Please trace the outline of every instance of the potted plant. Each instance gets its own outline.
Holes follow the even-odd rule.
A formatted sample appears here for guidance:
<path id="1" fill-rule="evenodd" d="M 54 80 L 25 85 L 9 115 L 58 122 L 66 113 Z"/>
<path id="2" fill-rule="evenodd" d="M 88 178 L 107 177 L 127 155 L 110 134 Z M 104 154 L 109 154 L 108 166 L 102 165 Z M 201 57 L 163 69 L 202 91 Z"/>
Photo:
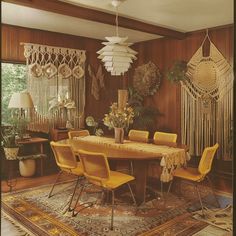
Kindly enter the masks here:
<path id="1" fill-rule="evenodd" d="M 104 133 L 102 129 L 100 128 L 99 127 L 99 123 L 95 121 L 93 117 L 91 116 L 87 116 L 86 119 L 86 123 L 87 129 L 88 129 L 90 134 L 98 136 L 102 136 Z"/>
<path id="2" fill-rule="evenodd" d="M 172 66 L 169 71 L 167 71 L 166 77 L 169 81 L 174 82 L 178 82 L 186 79 L 187 78 L 186 73 L 188 68 L 187 63 L 187 62 L 182 60 L 180 61 L 176 61 Z"/>
<path id="3" fill-rule="evenodd" d="M 144 103 L 144 98 L 143 96 L 139 94 L 139 92 L 132 87 L 129 87 L 129 97 L 128 104 L 133 108 L 134 112 L 134 120 L 131 128 L 145 130 L 149 130 L 151 133 L 154 126 L 155 128 L 156 121 L 156 117 L 160 115 L 162 115 L 157 108 L 149 106 L 146 106 L 142 103 Z"/>
<path id="4" fill-rule="evenodd" d="M 18 153 L 19 149 L 19 145 L 17 145 L 16 140 L 16 133 L 17 135 L 16 127 L 14 126 L 2 126 L 1 131 L 2 143 L 3 149 L 4 147 L 5 156 L 7 160 L 16 160 L 17 158 Z"/>

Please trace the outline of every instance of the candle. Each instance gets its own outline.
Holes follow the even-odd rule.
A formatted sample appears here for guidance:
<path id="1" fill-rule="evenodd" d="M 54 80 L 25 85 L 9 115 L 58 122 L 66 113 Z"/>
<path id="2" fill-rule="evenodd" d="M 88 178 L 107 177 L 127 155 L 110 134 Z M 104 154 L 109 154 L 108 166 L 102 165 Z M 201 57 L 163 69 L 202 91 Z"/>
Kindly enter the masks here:
<path id="1" fill-rule="evenodd" d="M 126 90 L 118 90 L 118 108 L 121 110 L 125 108 L 123 107 L 125 107 L 128 100 L 128 91 Z"/>

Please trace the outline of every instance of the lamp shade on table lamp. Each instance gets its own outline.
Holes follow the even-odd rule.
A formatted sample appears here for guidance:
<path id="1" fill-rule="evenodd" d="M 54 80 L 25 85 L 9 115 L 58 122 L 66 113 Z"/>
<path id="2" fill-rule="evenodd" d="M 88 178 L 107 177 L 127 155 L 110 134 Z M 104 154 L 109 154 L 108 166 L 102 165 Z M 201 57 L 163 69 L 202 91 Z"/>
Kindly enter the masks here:
<path id="1" fill-rule="evenodd" d="M 11 97 L 10 101 L 9 102 L 8 108 L 32 108 L 34 107 L 33 102 L 31 96 L 28 92 L 16 92 L 18 93 L 14 93 Z"/>

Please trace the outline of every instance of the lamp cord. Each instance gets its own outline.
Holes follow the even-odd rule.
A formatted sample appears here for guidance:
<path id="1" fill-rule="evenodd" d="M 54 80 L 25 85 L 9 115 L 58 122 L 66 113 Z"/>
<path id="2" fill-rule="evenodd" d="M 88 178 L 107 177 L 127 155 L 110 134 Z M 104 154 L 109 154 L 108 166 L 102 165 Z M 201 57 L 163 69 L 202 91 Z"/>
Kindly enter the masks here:
<path id="1" fill-rule="evenodd" d="M 116 36 L 119 37 L 118 26 L 118 6 L 116 6 L 116 17 L 115 21 L 116 25 Z"/>

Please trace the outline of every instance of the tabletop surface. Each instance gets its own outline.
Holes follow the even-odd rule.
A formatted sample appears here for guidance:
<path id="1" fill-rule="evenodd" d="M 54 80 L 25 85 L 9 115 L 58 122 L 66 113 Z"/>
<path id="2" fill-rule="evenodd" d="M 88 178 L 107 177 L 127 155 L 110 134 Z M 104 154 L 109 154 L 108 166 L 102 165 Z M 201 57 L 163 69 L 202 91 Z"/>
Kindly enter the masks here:
<path id="1" fill-rule="evenodd" d="M 49 140 L 45 138 L 37 137 L 33 137 L 23 140 L 17 141 L 18 144 L 25 144 L 38 143 L 42 143 L 50 141 Z"/>
<path id="2" fill-rule="evenodd" d="M 184 145 L 176 145 L 176 147 L 165 145 L 159 145 L 150 143 L 136 142 L 128 140 L 124 140 L 124 144 L 115 143 L 114 138 L 103 137 L 92 136 L 78 137 L 74 139 L 61 140 L 59 143 L 70 144 L 76 153 L 79 149 L 83 149 L 89 151 L 101 152 L 106 154 L 109 158 L 130 159 L 159 159 L 165 156 L 174 156 L 181 155 L 181 156 L 185 155 L 186 150 Z"/>

